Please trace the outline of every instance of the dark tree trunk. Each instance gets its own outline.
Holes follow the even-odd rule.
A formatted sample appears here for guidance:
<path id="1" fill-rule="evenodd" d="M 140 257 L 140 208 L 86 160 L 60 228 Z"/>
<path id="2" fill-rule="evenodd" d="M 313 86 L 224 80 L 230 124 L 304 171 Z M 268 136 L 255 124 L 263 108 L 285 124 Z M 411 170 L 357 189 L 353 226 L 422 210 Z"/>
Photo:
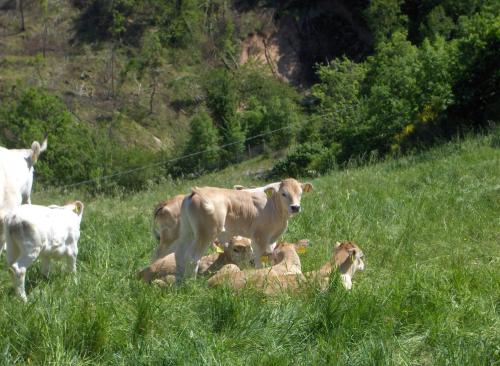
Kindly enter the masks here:
<path id="1" fill-rule="evenodd" d="M 20 13 L 21 21 L 21 31 L 25 31 L 24 13 L 23 4 L 23 0 L 18 0 L 18 5 Z"/>

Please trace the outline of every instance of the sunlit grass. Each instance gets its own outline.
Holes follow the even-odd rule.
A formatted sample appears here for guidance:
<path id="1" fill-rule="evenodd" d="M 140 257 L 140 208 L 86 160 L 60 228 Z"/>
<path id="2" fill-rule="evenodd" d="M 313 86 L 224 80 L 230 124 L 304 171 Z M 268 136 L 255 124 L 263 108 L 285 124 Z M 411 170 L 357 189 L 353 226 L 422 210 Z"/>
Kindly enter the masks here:
<path id="1" fill-rule="evenodd" d="M 303 197 L 304 211 L 291 221 L 284 240 L 307 238 L 314 244 L 302 258 L 304 271 L 314 269 L 327 259 L 336 240 L 348 239 L 357 242 L 365 252 L 366 272 L 355 275 L 353 291 L 347 293 L 334 281 L 328 292 L 320 293 L 312 289 L 296 294 L 269 298 L 250 290 L 235 295 L 226 289 L 208 290 L 204 278 L 173 289 L 161 289 L 141 283 L 135 279 L 136 270 L 147 264 L 155 243 L 151 234 L 151 212 L 156 202 L 179 192 L 188 192 L 190 186 L 206 184 L 229 187 L 235 184 L 260 184 L 241 172 L 259 166 L 259 161 L 187 182 L 168 182 L 133 195 L 90 198 L 76 192 L 59 195 L 53 192 L 39 192 L 34 195 L 33 202 L 59 203 L 76 198 L 86 199 L 76 279 L 64 273 L 62 265 L 55 265 L 48 280 L 41 275 L 38 264 L 29 270 L 27 284 L 28 302 L 25 306 L 15 298 L 3 257 L 0 266 L 0 358 L 6 364 L 99 364 L 156 365 L 183 364 L 274 365 L 297 364 L 494 365 L 500 362 L 500 150 L 490 144 L 492 137 L 479 137 L 445 145 L 423 154 L 337 172 L 312 181 L 316 190 Z"/>

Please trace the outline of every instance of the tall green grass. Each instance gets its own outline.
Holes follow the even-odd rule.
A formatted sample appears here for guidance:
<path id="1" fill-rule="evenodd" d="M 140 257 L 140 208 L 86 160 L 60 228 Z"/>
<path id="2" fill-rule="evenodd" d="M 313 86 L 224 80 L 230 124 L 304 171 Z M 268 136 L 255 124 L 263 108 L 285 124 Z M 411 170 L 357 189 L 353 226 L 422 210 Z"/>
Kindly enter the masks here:
<path id="1" fill-rule="evenodd" d="M 146 365 L 207 364 L 247 365 L 331 364 L 348 365 L 500 365 L 500 153 L 494 135 L 446 144 L 426 153 L 340 171 L 313 181 L 316 190 L 303 196 L 303 212 L 291 221 L 284 240 L 307 238 L 314 244 L 302 258 L 304 271 L 315 269 L 328 258 L 335 240 L 355 240 L 365 252 L 366 271 L 355 275 L 353 290 L 346 293 L 334 277 L 328 291 L 321 293 L 312 288 L 299 293 L 267 298 L 251 289 L 235 294 L 225 288 L 209 290 L 203 277 L 178 288 L 162 289 L 141 283 L 134 278 L 136 270 L 147 264 L 155 243 L 151 234 L 151 211 L 156 202 L 179 192 L 188 192 L 189 186 L 208 184 L 228 187 L 235 183 L 253 184 L 236 168 L 190 182 L 168 183 L 131 196 L 86 198 L 77 275 L 73 277 L 64 273 L 62 265 L 55 265 L 48 280 L 44 279 L 38 263 L 27 272 L 28 304 L 23 304 L 15 297 L 3 257 L 0 266 L 0 361 L 5 364 Z M 81 197 L 76 191 L 61 196 L 48 192 L 35 193 L 33 202 L 58 203 Z"/>

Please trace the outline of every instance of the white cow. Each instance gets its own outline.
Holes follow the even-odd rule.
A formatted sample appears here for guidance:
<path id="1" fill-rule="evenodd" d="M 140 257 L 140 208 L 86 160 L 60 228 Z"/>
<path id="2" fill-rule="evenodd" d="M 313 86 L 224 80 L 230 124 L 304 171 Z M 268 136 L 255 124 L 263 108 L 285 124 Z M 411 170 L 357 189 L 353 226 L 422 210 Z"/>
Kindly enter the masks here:
<path id="1" fill-rule="evenodd" d="M 9 211 L 23 203 L 31 204 L 31 191 L 33 180 L 34 167 L 41 153 L 47 149 L 47 138 L 45 138 L 41 146 L 38 141 L 33 142 L 31 149 L 7 149 L 0 146 L 0 224 Z M 0 255 L 4 247 L 3 225 L 0 225 Z"/>
<path id="2" fill-rule="evenodd" d="M 34 166 L 38 160 L 40 154 L 47 149 L 47 138 L 45 138 L 41 146 L 38 141 L 33 142 L 31 149 L 7 149 L 0 146 L 0 172 L 5 175 L 6 183 L 8 183 L 21 194 L 22 202 L 23 203 L 31 204 L 31 198 L 30 198 L 33 179 Z"/>
<path id="3" fill-rule="evenodd" d="M 77 244 L 80 236 L 80 224 L 84 207 L 83 202 L 76 201 L 63 206 L 52 205 L 48 207 L 36 205 L 22 205 L 15 208 L 6 215 L 4 224 L 7 244 L 7 261 L 13 276 L 13 280 L 17 294 L 25 301 L 27 300 L 24 285 L 27 268 L 40 256 L 42 261 L 42 273 L 48 277 L 50 266 L 50 259 L 63 257 L 66 259 L 69 271 L 76 272 L 76 260 L 78 252 Z"/>

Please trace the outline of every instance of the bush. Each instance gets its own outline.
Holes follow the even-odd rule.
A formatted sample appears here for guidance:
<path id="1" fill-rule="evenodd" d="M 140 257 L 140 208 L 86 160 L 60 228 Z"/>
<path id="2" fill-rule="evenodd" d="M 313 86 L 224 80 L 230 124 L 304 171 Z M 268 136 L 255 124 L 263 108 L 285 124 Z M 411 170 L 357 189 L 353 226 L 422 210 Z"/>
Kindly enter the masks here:
<path id="1" fill-rule="evenodd" d="M 455 102 L 448 112 L 448 120 L 455 120 L 457 124 L 463 125 L 471 124 L 475 127 L 484 127 L 491 121 L 497 122 L 500 114 L 500 70 L 497 65 L 500 57 L 500 16 L 497 9 L 497 13 L 489 9 L 468 18 L 461 18 L 460 27 L 461 36 L 457 41 L 459 74 L 453 89 L 455 97 Z"/>
<path id="2" fill-rule="evenodd" d="M 361 93 L 367 69 L 366 65 L 353 62 L 345 58 L 334 60 L 326 66 L 320 66 L 317 71 L 320 82 L 312 87 L 311 93 L 318 103 L 317 113 L 313 117 L 313 123 L 319 123 L 319 135 L 323 144 L 328 147 L 334 144 L 340 144 L 339 158 L 346 161 L 350 156 L 364 151 L 366 141 L 360 138 L 367 119 L 365 101 Z"/>
<path id="3" fill-rule="evenodd" d="M 91 167 L 88 178 L 94 180 L 86 185 L 87 189 L 94 193 L 103 192 L 112 193 L 118 191 L 138 191 L 155 182 L 157 182 L 167 175 L 165 168 L 159 164 L 155 165 L 162 157 L 161 154 L 136 147 L 126 148 L 114 141 L 110 141 L 105 132 L 101 129 L 96 135 L 97 153 L 100 162 Z"/>
<path id="4" fill-rule="evenodd" d="M 318 174 L 319 172 L 313 168 L 320 166 L 324 169 L 326 168 L 326 164 L 317 165 L 319 161 L 328 154 L 328 149 L 318 143 L 304 143 L 306 144 L 299 145 L 294 148 L 292 152 L 287 155 L 286 158 L 278 162 L 272 169 L 271 175 L 279 177 L 291 176 L 295 177 L 306 176 L 313 176 Z"/>
<path id="5" fill-rule="evenodd" d="M 42 90 L 32 88 L 22 92 L 20 96 L 0 107 L 0 122 L 6 132 L 2 142 L 9 148 L 25 148 L 30 147 L 33 140 L 42 138 L 48 132 L 48 149 L 43 154 L 36 168 L 37 179 L 47 184 L 56 185 L 66 184 L 87 179 L 89 170 L 97 164 L 97 154 L 90 130 L 87 125 L 74 122 L 70 114 L 63 103 L 56 97 Z"/>
<path id="6" fill-rule="evenodd" d="M 217 69 L 211 71 L 205 80 L 204 86 L 206 95 L 206 104 L 212 115 L 215 123 L 218 128 L 222 145 L 229 145 L 224 150 L 221 156 L 221 162 L 225 165 L 236 162 L 244 149 L 245 131 L 242 130 L 240 123 L 236 116 L 236 111 L 238 103 L 238 97 L 237 84 L 233 75 L 228 71 L 224 69 Z"/>
<path id="7" fill-rule="evenodd" d="M 219 136 L 217 131 L 209 114 L 203 111 L 193 117 L 190 124 L 191 128 L 190 138 L 184 148 L 183 155 L 195 154 L 194 155 L 179 161 L 174 166 L 171 173 L 178 175 L 188 173 L 195 173 L 200 174 L 205 171 L 209 171 L 218 167 L 220 155 L 220 152 L 217 148 L 219 144 Z"/>
<path id="8" fill-rule="evenodd" d="M 276 79 L 266 71 L 258 68 L 244 67 L 238 74 L 239 81 L 240 103 L 243 109 L 239 116 L 242 126 L 247 132 L 248 137 L 263 135 L 248 142 L 249 145 L 265 144 L 272 150 L 282 149 L 291 145 L 295 139 L 300 121 L 302 116 L 298 104 L 298 95 L 290 86 Z M 272 133 L 275 130 L 280 130 Z"/>
<path id="9" fill-rule="evenodd" d="M 46 132 L 48 135 L 48 148 L 42 155 L 36 166 L 36 181 L 46 185 L 57 186 L 74 184 L 90 180 L 84 187 L 92 192 L 111 191 L 117 188 L 124 190 L 140 190 L 150 181 L 158 180 L 163 174 L 158 174 L 159 167 L 150 165 L 159 159 L 156 153 L 138 148 L 127 149 L 117 142 L 110 139 L 104 129 L 91 130 L 90 125 L 75 122 L 60 99 L 41 89 L 28 89 L 0 107 L 0 124 L 5 132 L 1 141 L 7 148 L 28 148 L 35 139 L 41 140 Z M 112 179 L 102 179 L 110 174 Z"/>

